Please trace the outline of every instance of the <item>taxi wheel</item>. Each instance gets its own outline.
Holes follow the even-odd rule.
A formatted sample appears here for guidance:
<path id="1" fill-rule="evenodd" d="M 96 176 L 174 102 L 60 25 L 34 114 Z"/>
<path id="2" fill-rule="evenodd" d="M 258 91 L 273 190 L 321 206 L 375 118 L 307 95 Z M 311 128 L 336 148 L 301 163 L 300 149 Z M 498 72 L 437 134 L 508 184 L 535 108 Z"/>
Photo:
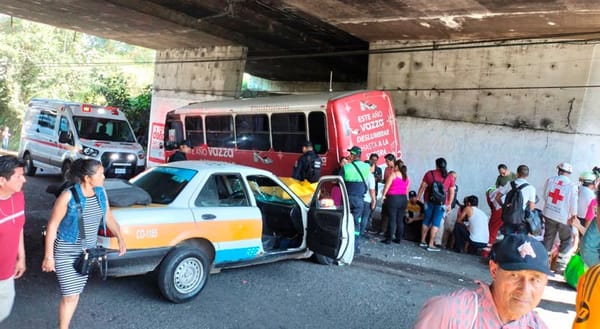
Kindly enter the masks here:
<path id="1" fill-rule="evenodd" d="M 210 271 L 208 258 L 203 251 L 197 248 L 187 247 L 178 247 L 169 253 L 161 263 L 158 275 L 158 286 L 163 296 L 174 303 L 182 303 L 190 301 L 197 296 L 204 287 L 207 281 Z"/>
<path id="2" fill-rule="evenodd" d="M 329 257 L 314 253 L 316 254 L 312 255 L 314 256 L 314 260 L 319 264 L 324 265 L 330 265 L 334 264 L 334 259 Z"/>

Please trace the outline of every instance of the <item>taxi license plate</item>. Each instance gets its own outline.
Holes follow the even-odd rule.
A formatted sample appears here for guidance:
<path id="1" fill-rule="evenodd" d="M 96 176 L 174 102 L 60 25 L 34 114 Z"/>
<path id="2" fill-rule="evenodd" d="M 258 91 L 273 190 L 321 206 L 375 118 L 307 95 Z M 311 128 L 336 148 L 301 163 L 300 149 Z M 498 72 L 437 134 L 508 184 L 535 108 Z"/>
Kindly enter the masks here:
<path id="1" fill-rule="evenodd" d="M 115 174 L 125 174 L 126 172 L 126 168 L 115 168 Z"/>

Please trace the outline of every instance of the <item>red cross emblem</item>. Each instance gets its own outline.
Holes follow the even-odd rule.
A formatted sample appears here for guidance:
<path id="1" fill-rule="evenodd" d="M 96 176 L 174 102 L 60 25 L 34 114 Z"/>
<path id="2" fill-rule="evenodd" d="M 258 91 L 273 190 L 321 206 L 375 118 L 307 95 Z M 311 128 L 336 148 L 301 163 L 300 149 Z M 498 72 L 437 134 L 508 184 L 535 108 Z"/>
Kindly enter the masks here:
<path id="1" fill-rule="evenodd" d="M 556 189 L 548 194 L 548 196 L 552 199 L 552 203 L 555 204 L 556 204 L 560 201 L 564 200 L 564 195 L 563 197 L 560 193 L 560 189 L 558 188 L 556 188 Z M 557 185 L 562 185 L 562 181 L 558 181 Z"/>

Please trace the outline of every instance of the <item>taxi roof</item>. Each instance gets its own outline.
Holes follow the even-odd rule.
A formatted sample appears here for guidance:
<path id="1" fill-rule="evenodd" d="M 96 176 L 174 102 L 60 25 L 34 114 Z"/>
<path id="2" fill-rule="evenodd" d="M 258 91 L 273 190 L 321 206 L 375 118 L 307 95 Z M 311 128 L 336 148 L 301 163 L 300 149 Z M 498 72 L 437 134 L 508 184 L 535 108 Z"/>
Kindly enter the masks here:
<path id="1" fill-rule="evenodd" d="M 271 176 L 276 177 L 272 172 L 265 170 L 253 167 L 225 162 L 214 161 L 200 160 L 186 160 L 184 161 L 179 161 L 162 164 L 159 166 L 161 167 L 165 166 L 172 167 L 198 170 L 202 172 L 207 171 L 205 172 L 223 171 L 240 173 L 245 174 L 258 174 Z"/>

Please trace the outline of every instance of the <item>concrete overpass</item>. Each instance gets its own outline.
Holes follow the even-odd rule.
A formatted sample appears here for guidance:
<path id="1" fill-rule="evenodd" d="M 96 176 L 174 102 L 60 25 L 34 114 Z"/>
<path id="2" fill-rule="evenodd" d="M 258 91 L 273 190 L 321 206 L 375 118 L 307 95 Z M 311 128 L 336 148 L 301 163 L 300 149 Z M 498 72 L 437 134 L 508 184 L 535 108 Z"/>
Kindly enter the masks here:
<path id="1" fill-rule="evenodd" d="M 462 196 L 472 193 L 482 195 L 482 189 L 494 181 L 496 164 L 502 162 L 513 168 L 524 162 L 532 168 L 531 182 L 540 189 L 546 176 L 552 174 L 558 161 L 572 161 L 578 172 L 598 164 L 598 151 L 600 147 L 598 110 L 600 78 L 596 40 L 600 27 L 600 3 L 594 0 L 495 1 L 491 0 L 394 0 L 383 1 L 339 0 L 243 0 L 170 1 L 117 0 L 105 1 L 83 0 L 3 0 L 0 5 L 2 13 L 147 47 L 157 49 L 153 102 L 154 121 L 158 122 L 165 111 L 192 101 L 237 96 L 243 71 L 274 81 L 272 89 L 325 90 L 332 70 L 337 89 L 364 87 L 391 90 L 398 115 L 403 152 L 415 182 L 439 155 L 446 157 L 451 168 L 458 170 Z"/>

